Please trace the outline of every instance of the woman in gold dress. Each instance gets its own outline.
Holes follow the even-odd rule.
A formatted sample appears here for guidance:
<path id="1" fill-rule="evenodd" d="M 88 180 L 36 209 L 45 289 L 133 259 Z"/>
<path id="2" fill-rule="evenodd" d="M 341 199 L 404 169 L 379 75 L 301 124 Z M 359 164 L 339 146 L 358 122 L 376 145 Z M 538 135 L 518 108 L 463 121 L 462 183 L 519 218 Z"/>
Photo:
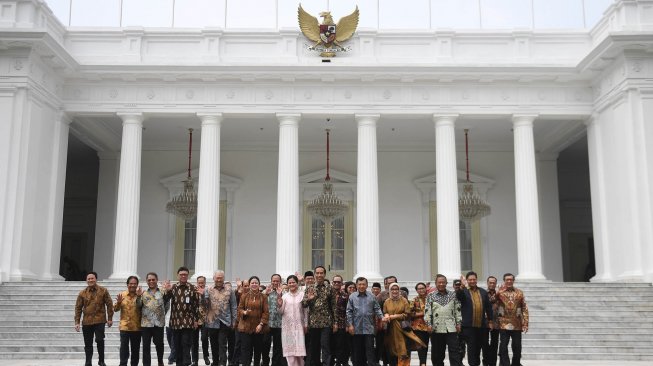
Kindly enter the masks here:
<path id="1" fill-rule="evenodd" d="M 411 311 L 411 307 L 408 301 L 402 296 L 400 287 L 397 283 L 393 283 L 390 287 L 390 297 L 384 303 L 383 309 L 384 315 L 384 320 L 387 324 L 387 329 L 385 335 L 385 344 L 386 350 L 391 357 L 391 365 L 396 366 L 410 366 L 410 357 L 408 353 L 408 349 L 415 350 L 426 346 L 417 335 L 414 334 L 410 326 L 402 327 L 402 321 L 410 320 Z"/>

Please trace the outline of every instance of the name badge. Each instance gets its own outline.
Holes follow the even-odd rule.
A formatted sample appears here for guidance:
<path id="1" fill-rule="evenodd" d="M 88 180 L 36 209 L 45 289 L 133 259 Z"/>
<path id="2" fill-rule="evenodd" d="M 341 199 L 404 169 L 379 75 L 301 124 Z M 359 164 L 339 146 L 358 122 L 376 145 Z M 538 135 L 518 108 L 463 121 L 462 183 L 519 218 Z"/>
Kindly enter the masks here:
<path id="1" fill-rule="evenodd" d="M 190 304 L 190 297 L 187 296 L 185 299 L 186 304 Z"/>

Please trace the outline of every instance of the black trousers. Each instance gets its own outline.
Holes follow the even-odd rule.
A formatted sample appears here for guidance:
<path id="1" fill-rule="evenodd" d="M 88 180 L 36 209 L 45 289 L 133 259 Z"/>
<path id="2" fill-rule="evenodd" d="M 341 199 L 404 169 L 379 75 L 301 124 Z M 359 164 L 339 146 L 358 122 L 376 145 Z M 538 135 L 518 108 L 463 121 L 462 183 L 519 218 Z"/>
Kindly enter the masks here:
<path id="1" fill-rule="evenodd" d="M 385 330 L 378 330 L 375 336 L 376 349 L 375 350 L 375 357 L 376 363 L 381 363 L 384 365 L 388 365 L 388 359 L 385 351 L 384 342 Z"/>
<path id="2" fill-rule="evenodd" d="M 331 356 L 330 351 L 330 338 L 332 331 L 332 327 L 326 328 L 309 328 L 310 342 L 310 356 L 311 366 L 330 366 Z M 321 352 L 321 358 L 319 357 Z"/>
<path id="3" fill-rule="evenodd" d="M 139 362 L 141 336 L 142 338 L 141 331 L 120 331 L 120 348 L 119 352 L 120 356 L 120 366 L 126 366 L 129 358 L 131 366 L 137 366 Z"/>
<path id="4" fill-rule="evenodd" d="M 500 366 L 520 366 L 521 355 L 522 345 L 522 330 L 509 331 L 511 330 L 500 330 L 499 336 L 500 338 L 499 354 L 500 356 Z M 508 344 L 510 339 L 512 339 L 512 351 L 513 357 L 511 364 L 510 361 L 508 351 Z"/>
<path id="5" fill-rule="evenodd" d="M 227 365 L 227 358 L 228 342 L 229 334 L 232 330 L 227 326 L 222 323 L 220 328 L 207 328 L 209 340 L 210 341 L 211 351 L 213 357 L 212 361 L 213 365 L 218 366 L 218 365 L 223 366 Z"/>
<path id="6" fill-rule="evenodd" d="M 433 366 L 444 366 L 445 352 L 448 347 L 450 366 L 462 366 L 462 359 L 459 352 L 458 334 L 454 332 L 452 333 L 431 333 L 430 337 L 431 339 L 431 360 Z"/>
<path id="7" fill-rule="evenodd" d="M 375 336 L 371 334 L 359 335 L 352 335 L 352 360 L 353 366 L 373 366 L 377 365 L 375 358 L 375 347 L 374 349 Z"/>
<path id="8" fill-rule="evenodd" d="M 241 362 L 243 366 L 247 366 L 251 365 L 253 360 L 255 366 L 260 366 L 261 358 L 261 354 L 263 343 L 263 334 L 258 334 L 254 333 L 250 334 L 240 332 L 241 348 Z"/>
<path id="9" fill-rule="evenodd" d="M 495 329 L 491 330 L 489 328 L 485 330 L 487 334 L 486 336 L 487 342 L 482 346 L 483 357 L 482 362 L 484 366 L 496 366 L 497 360 L 498 348 L 499 334 L 499 330 Z"/>
<path id="10" fill-rule="evenodd" d="M 427 331 L 413 330 L 414 334 L 418 336 L 422 342 L 426 345 L 426 347 L 418 349 L 417 351 L 420 364 L 421 365 L 425 365 L 427 362 L 427 358 L 429 339 L 429 334 Z M 411 354 L 411 350 L 407 346 L 409 357 Z"/>
<path id="11" fill-rule="evenodd" d="M 97 349 L 99 362 L 104 362 L 104 349 L 105 345 L 104 341 L 105 335 L 105 323 L 98 323 L 100 324 L 86 325 L 82 325 L 82 330 L 84 342 L 84 348 L 86 359 L 85 366 L 92 366 L 93 345 L 93 341 L 94 337 L 97 345 Z"/>
<path id="12" fill-rule="evenodd" d="M 270 328 L 270 332 L 264 335 L 262 353 L 262 357 L 263 365 L 268 366 L 286 366 L 287 364 L 286 360 L 283 356 L 283 350 L 281 340 L 281 328 Z M 272 348 L 272 356 L 270 359 L 270 351 Z"/>
<path id="13" fill-rule="evenodd" d="M 344 329 L 339 329 L 334 333 L 332 333 L 331 342 L 331 365 L 347 365 L 349 360 L 350 355 L 351 341 L 352 343 L 351 335 Z"/>
<path id="14" fill-rule="evenodd" d="M 483 344 L 487 343 L 487 335 L 486 328 L 474 327 L 463 327 L 462 332 L 466 343 L 468 348 L 468 360 L 469 366 L 480 366 L 480 354 L 481 348 Z"/>
<path id="15" fill-rule="evenodd" d="M 163 362 L 164 351 L 163 334 L 164 332 L 163 327 L 142 327 L 143 357 L 143 366 L 151 366 L 151 344 L 153 340 L 157 355 L 157 360 L 159 364 Z"/>
<path id="16" fill-rule="evenodd" d="M 194 329 L 193 337 L 192 352 L 191 357 L 193 362 L 199 364 L 198 360 L 199 358 L 199 347 L 200 335 L 201 337 L 201 341 L 203 356 L 205 358 L 209 358 L 209 346 L 208 333 L 205 327 L 201 326 L 200 328 Z"/>
<path id="17" fill-rule="evenodd" d="M 176 366 L 186 366 L 191 364 L 191 355 L 192 341 L 194 329 L 188 328 L 184 329 L 173 329 L 173 337 L 175 342 L 176 360 Z"/>
<path id="18" fill-rule="evenodd" d="M 176 351 L 175 347 L 174 334 L 172 328 L 168 327 L 166 327 L 166 336 L 168 345 L 170 349 L 170 353 L 168 359 L 169 363 L 174 363 L 176 360 Z"/>
<path id="19" fill-rule="evenodd" d="M 240 363 L 240 356 L 236 357 L 236 335 L 237 331 L 235 329 L 229 328 L 228 339 L 228 361 L 229 365 L 235 365 L 239 363 Z"/>

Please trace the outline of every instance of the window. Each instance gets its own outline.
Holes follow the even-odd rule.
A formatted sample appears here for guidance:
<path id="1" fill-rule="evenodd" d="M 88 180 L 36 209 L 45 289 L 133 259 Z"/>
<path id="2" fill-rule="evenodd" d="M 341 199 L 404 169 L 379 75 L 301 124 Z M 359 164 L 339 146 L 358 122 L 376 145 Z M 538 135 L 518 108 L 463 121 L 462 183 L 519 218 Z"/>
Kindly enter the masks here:
<path id="1" fill-rule="evenodd" d="M 337 274 L 341 275 L 345 278 L 351 278 L 353 267 L 353 223 L 351 203 L 349 203 L 349 209 L 343 217 L 333 220 L 330 224 L 326 224 L 320 219 L 316 217 L 310 216 L 305 208 L 304 213 L 304 238 L 303 253 L 304 251 L 303 268 L 314 268 L 319 265 L 326 267 L 329 277 Z"/>
<path id="2" fill-rule="evenodd" d="M 190 220 L 185 220 L 184 235 L 184 246 L 183 265 L 191 270 L 194 270 L 195 266 L 196 245 L 197 225 L 197 218 Z"/>
<path id="3" fill-rule="evenodd" d="M 482 253 L 480 221 L 477 221 L 471 223 L 467 223 L 459 220 L 460 248 L 461 272 L 474 271 L 482 275 Z M 431 201 L 429 205 L 429 234 L 431 253 L 430 259 L 431 261 L 431 272 L 433 276 L 438 273 L 437 266 L 437 216 L 436 203 Z"/>

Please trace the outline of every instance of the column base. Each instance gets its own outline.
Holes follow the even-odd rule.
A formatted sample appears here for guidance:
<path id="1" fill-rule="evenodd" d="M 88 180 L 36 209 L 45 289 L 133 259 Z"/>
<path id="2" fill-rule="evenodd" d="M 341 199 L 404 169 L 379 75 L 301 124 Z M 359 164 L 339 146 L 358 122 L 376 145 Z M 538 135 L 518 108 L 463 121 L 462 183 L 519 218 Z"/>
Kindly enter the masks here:
<path id="1" fill-rule="evenodd" d="M 135 273 L 127 272 L 114 272 L 114 273 L 110 275 L 107 279 L 110 280 L 126 280 L 129 276 L 136 275 Z"/>
<path id="2" fill-rule="evenodd" d="M 383 281 L 383 277 L 380 273 L 376 272 L 369 271 L 367 272 L 362 272 L 356 273 L 353 279 L 355 281 L 357 278 L 362 277 L 366 278 L 368 280 L 368 284 L 370 287 L 373 282 L 381 282 Z"/>
<path id="3" fill-rule="evenodd" d="M 615 282 L 615 281 L 614 277 L 610 274 L 598 274 L 596 275 L 590 279 L 590 282 L 595 283 L 606 283 Z"/>
<path id="4" fill-rule="evenodd" d="M 644 282 L 644 276 L 642 272 L 640 271 L 627 271 L 617 276 L 617 282 Z"/>
<path id="5" fill-rule="evenodd" d="M 521 282 L 543 282 L 548 281 L 544 275 L 539 273 L 521 273 L 516 276 L 516 280 L 520 281 Z"/>
<path id="6" fill-rule="evenodd" d="M 198 277 L 202 276 L 206 278 L 207 280 L 207 284 L 210 280 L 212 282 L 213 277 L 213 273 L 212 272 L 210 273 L 206 271 L 201 271 L 199 272 L 195 272 L 191 277 L 192 280 L 196 280 Z"/>
<path id="7" fill-rule="evenodd" d="M 32 272 L 27 270 L 15 270 L 17 271 L 12 271 L 9 277 L 9 282 L 29 281 L 33 280 L 37 280 L 38 276 Z"/>
<path id="8" fill-rule="evenodd" d="M 59 274 L 51 273 L 43 273 L 40 278 L 41 280 L 50 281 L 64 281 L 65 279 L 61 276 Z"/>

